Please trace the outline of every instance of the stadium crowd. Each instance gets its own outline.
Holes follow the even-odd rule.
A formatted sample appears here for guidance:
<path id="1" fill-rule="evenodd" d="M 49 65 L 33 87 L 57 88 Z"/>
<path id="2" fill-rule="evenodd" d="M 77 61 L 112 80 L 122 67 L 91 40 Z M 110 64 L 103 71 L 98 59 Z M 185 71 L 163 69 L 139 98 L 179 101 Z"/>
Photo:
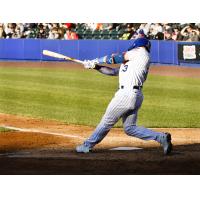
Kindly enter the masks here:
<path id="1" fill-rule="evenodd" d="M 188 41 L 200 41 L 200 23 L 187 23 L 183 24 L 177 23 L 0 23 L 0 38 L 30 38 L 53 39 L 71 40 L 82 39 L 112 39 L 129 40 L 135 38 L 139 30 L 143 29 L 144 32 L 149 39 L 156 40 L 165 40 Z"/>

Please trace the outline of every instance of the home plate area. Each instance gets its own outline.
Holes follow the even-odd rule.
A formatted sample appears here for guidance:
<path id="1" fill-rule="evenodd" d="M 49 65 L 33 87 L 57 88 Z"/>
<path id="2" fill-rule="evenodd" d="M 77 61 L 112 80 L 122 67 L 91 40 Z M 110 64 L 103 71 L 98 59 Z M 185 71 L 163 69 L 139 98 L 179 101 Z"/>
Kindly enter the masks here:
<path id="1" fill-rule="evenodd" d="M 153 141 L 145 141 L 132 137 L 126 135 L 121 128 L 113 128 L 106 138 L 100 144 L 96 145 L 92 152 L 87 154 L 81 153 L 76 153 L 75 147 L 81 144 L 85 139 L 89 137 L 94 127 L 75 125 L 68 125 L 53 121 L 47 121 L 22 117 L 11 115 L 0 114 L 0 126 L 12 129 L 0 134 L 0 174 L 54 174 L 90 174 L 109 174 L 107 175 L 117 174 L 200 174 L 200 129 L 168 128 L 160 128 L 154 130 L 165 132 L 170 132 L 172 135 L 172 142 L 174 146 L 172 153 L 168 156 L 164 156 L 162 148 L 159 144 Z"/>
<path id="2" fill-rule="evenodd" d="M 143 148 L 133 147 L 115 147 L 117 148 L 112 148 L 109 150 L 116 151 L 125 151 L 138 150 L 142 149 Z"/>

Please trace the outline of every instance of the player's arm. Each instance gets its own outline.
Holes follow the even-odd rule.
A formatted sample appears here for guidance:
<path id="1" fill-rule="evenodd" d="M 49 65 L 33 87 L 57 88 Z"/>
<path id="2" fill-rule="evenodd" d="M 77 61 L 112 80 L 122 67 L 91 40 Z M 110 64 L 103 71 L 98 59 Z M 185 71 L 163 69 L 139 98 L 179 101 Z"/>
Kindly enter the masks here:
<path id="1" fill-rule="evenodd" d="M 87 69 L 94 69 L 98 71 L 103 74 L 113 76 L 117 76 L 119 73 L 119 68 L 113 68 L 105 66 L 100 65 L 95 63 L 94 61 L 86 60 L 84 62 L 84 67 Z"/>
<path id="2" fill-rule="evenodd" d="M 125 58 L 126 52 L 122 52 L 124 53 L 115 54 L 107 55 L 100 58 L 97 58 L 94 60 L 93 61 L 99 64 L 104 64 L 102 63 L 110 64 L 114 64 L 125 63 L 123 62 L 127 61 L 126 56 Z"/>
<path id="3" fill-rule="evenodd" d="M 113 68 L 105 66 L 104 66 L 97 64 L 96 64 L 94 68 L 96 70 L 97 70 L 101 73 L 107 75 L 114 76 L 118 76 L 119 74 L 119 68 Z"/>

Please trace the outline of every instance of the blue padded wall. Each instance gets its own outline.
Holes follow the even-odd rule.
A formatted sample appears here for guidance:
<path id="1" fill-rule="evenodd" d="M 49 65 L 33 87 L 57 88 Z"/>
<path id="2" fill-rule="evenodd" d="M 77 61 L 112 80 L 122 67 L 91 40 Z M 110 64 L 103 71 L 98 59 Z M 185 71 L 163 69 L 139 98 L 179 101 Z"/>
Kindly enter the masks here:
<path id="1" fill-rule="evenodd" d="M 60 59 L 57 59 L 42 55 L 42 50 L 46 49 L 49 50 L 64 54 L 68 56 L 76 58 L 81 60 L 88 59 L 92 59 L 113 53 L 118 53 L 126 51 L 133 41 L 129 40 L 76 40 L 58 40 L 36 39 L 0 39 L 0 60 L 20 60 L 51 61 L 56 61 Z M 172 64 L 179 65 L 178 58 L 178 42 L 172 41 L 164 41 L 152 40 L 151 43 L 152 44 L 151 51 L 151 63 Z"/>

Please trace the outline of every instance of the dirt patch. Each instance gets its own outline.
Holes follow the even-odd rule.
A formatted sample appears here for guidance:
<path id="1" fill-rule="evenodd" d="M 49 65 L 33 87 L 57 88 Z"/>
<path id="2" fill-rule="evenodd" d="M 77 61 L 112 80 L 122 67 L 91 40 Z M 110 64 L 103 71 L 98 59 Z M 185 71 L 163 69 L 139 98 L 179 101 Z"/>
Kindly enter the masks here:
<path id="1" fill-rule="evenodd" d="M 34 149 L 51 147 L 58 146 L 64 142 L 65 142 L 66 143 L 64 138 L 60 137 L 57 137 L 45 134 L 40 134 L 29 132 L 24 132 L 17 131 L 11 132 L 13 131 L 6 133 L 1 133 L 0 136 L 0 152 L 12 152 L 27 149 Z"/>
<path id="2" fill-rule="evenodd" d="M 150 74 L 167 76 L 184 77 L 196 78 L 200 78 L 200 68 L 187 67 L 173 66 L 156 66 L 152 65 L 150 68 Z M 44 68 L 56 68 L 54 69 L 61 68 L 75 69 L 74 68 L 85 70 L 81 64 L 79 64 L 72 62 L 46 62 L 42 61 L 44 62 L 0 62 L 0 67 L 25 67 Z M 114 67 L 118 67 L 120 65 L 111 65 Z"/>
<path id="3" fill-rule="evenodd" d="M 90 135 L 94 127 L 72 125 L 68 125 L 53 121 L 47 121 L 11 115 L 5 114 L 0 114 L 0 126 L 11 126 L 21 128 L 25 128 L 31 131 L 25 132 L 19 131 L 0 133 L 0 163 L 1 165 L 0 174 L 200 174 L 200 129 L 155 129 L 161 131 L 168 131 L 172 134 L 174 149 L 173 153 L 169 156 L 163 156 L 161 147 L 155 141 L 144 141 L 125 135 L 121 128 L 112 129 L 108 136 L 94 149 L 93 153 L 87 154 L 77 154 L 74 149 L 79 144 Z M 130 151 L 111 151 L 110 148 L 119 147 L 119 146 L 134 147 L 140 147 L 141 149 Z M 61 135 L 56 135 L 60 133 Z"/>
<path id="4" fill-rule="evenodd" d="M 198 78 L 200 78 L 200 68 L 185 67 L 169 66 L 154 66 L 150 67 L 150 74 L 166 76 L 181 77 Z"/>

